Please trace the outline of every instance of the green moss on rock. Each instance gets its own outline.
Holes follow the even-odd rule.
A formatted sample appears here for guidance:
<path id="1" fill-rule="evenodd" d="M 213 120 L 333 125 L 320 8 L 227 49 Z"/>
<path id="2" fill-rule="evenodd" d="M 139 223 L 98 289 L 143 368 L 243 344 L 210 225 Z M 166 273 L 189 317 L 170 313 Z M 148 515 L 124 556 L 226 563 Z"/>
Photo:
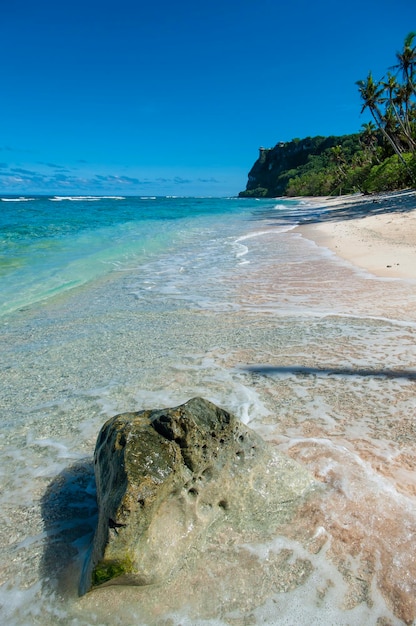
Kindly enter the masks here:
<path id="1" fill-rule="evenodd" d="M 123 561 L 102 561 L 96 565 L 92 572 L 92 587 L 98 586 L 124 575 L 132 572 L 133 566 L 130 559 L 127 558 Z"/>

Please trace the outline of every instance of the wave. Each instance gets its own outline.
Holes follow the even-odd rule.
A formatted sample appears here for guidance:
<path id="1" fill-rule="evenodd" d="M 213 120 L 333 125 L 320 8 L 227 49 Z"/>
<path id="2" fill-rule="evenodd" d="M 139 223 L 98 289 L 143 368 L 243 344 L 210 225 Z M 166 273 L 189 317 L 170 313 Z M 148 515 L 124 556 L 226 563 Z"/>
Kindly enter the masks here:
<path id="1" fill-rule="evenodd" d="M 288 209 L 288 205 L 282 204 L 277 204 L 272 207 L 274 211 L 275 210 L 282 210 L 287 211 Z"/>
<path id="2" fill-rule="evenodd" d="M 300 224 L 296 223 L 292 224 L 286 226 L 282 225 L 269 230 L 255 231 L 249 233 L 241 236 L 236 239 L 234 243 L 238 243 L 245 240 L 265 235 L 272 234 L 288 232 L 296 228 Z"/>
<path id="3" fill-rule="evenodd" d="M 55 196 L 48 199 L 51 201 L 98 201 L 102 199 L 102 197 L 100 196 Z"/>
<path id="4" fill-rule="evenodd" d="M 17 198 L 0 198 L 1 201 L 6 202 L 23 202 L 30 201 L 34 200 L 34 198 L 28 197 L 19 197 Z"/>

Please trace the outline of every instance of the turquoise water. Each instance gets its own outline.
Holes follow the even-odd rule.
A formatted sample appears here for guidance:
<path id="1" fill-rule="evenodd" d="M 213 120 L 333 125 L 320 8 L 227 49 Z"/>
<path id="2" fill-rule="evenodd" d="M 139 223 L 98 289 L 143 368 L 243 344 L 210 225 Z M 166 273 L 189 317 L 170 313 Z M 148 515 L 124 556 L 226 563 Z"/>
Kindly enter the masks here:
<path id="1" fill-rule="evenodd" d="M 360 626 L 364 623 L 402 624 L 416 617 L 416 568 L 411 547 L 416 528 L 415 459 L 416 302 L 414 281 L 382 280 L 358 270 L 300 234 L 295 224 L 338 217 L 333 210 L 308 202 L 222 198 L 44 198 L 0 200 L 1 227 L 0 318 L 1 347 L 0 368 L 0 615 L 3 623 L 20 626 L 28 624 L 86 626 L 90 625 L 265 624 Z M 151 589 L 109 588 L 78 598 L 79 575 L 97 518 L 92 460 L 97 433 L 106 419 L 120 412 L 177 405 L 199 394 L 236 414 L 277 448 L 306 467 L 323 486 L 322 496 L 292 524 L 272 538 L 230 539 L 208 546 L 196 565 L 181 569 L 178 578 Z M 412 207 L 413 197 L 386 197 L 374 205 L 371 201 L 339 209 L 341 217 Z M 276 572 L 278 562 L 285 564 L 286 578 Z"/>
<path id="2" fill-rule="evenodd" d="M 0 315 L 22 308 L 111 273 L 141 266 L 170 254 L 173 258 L 178 253 L 186 257 L 189 253 L 187 246 L 198 245 L 202 250 L 205 245 L 212 246 L 212 236 L 219 245 L 228 243 L 227 236 L 232 238 L 241 223 L 253 221 L 287 229 L 297 224 L 332 217 L 324 207 L 295 200 L 266 200 L 225 198 L 140 197 L 52 196 L 48 197 L 0 197 Z M 388 196 L 381 204 L 381 211 L 412 206 L 412 197 Z"/>
<path id="3" fill-rule="evenodd" d="M 131 263 L 139 264 L 174 246 L 176 238 L 181 236 L 187 227 L 186 220 L 208 212 L 203 204 L 171 199 L 111 198 L 68 199 L 52 197 L 42 197 L 17 201 L 3 201 L 0 205 L 1 256 L 0 261 L 1 290 L 0 311 L 6 313 L 85 283 Z M 211 204 L 207 208 L 215 214 L 219 212 Z"/>
<path id="4" fill-rule="evenodd" d="M 202 246 L 205 231 L 211 230 L 220 219 L 226 230 L 235 215 L 249 220 L 258 203 L 233 199 L 142 197 L 55 197 L 3 198 L 0 204 L 0 314 L 8 313 L 88 282 L 113 271 L 143 264 L 162 254 L 173 253 L 185 245 L 191 236 L 201 237 Z M 261 206 L 272 208 L 277 202 L 264 201 Z"/>

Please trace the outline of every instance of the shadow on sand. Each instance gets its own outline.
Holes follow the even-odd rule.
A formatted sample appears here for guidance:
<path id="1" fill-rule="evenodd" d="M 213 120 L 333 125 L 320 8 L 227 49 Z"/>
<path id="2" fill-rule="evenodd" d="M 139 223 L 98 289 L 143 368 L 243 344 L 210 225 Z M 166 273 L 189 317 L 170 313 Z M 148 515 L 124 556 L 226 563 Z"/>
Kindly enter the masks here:
<path id="1" fill-rule="evenodd" d="M 356 201 L 350 199 L 343 204 L 341 195 L 338 202 L 334 207 L 316 204 L 316 208 L 310 205 L 307 206 L 303 215 L 297 210 L 296 215 L 296 221 L 299 225 L 306 224 L 311 224 L 332 221 L 332 222 L 363 218 L 369 216 L 401 212 L 409 212 L 416 209 L 416 190 L 409 190 L 401 192 L 394 192 L 367 196 L 363 195 L 357 195 Z M 261 213 L 264 219 L 271 219 L 271 224 L 282 223 L 292 223 L 294 219 L 289 216 L 282 217 L 279 213 L 262 208 L 255 211 L 256 219 Z"/>
<path id="2" fill-rule="evenodd" d="M 326 211 L 318 216 L 314 216 L 307 222 L 312 223 L 328 221 L 336 221 L 365 218 L 365 217 L 383 214 L 393 214 L 399 212 L 410 212 L 416 208 L 416 192 L 398 192 L 373 196 L 360 196 L 358 202 L 342 204 L 342 202 L 331 209 Z"/>
<path id="3" fill-rule="evenodd" d="M 41 577 L 44 583 L 50 590 L 63 595 L 69 594 L 77 596 L 79 580 L 84 559 L 95 529 L 97 520 L 96 490 L 93 463 L 90 459 L 86 459 L 77 462 L 68 467 L 53 480 L 48 487 L 42 499 L 42 515 L 47 535 L 45 548 L 41 565 Z"/>
<path id="4" fill-rule="evenodd" d="M 249 365 L 238 368 L 244 371 L 254 374 L 263 375 L 285 375 L 308 376 L 328 376 L 382 378 L 416 381 L 416 370 L 391 370 L 387 369 L 383 370 L 378 369 L 352 368 L 327 368 L 296 366 Z"/>

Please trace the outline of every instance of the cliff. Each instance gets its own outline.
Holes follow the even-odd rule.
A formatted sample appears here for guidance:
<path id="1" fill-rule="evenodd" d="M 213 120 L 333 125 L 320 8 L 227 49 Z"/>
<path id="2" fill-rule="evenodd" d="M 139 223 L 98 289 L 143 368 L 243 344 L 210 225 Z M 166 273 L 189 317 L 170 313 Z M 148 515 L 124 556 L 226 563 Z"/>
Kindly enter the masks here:
<path id="1" fill-rule="evenodd" d="M 320 136 L 297 139 L 287 142 L 280 142 L 272 148 L 259 148 L 259 157 L 249 172 L 247 185 L 245 191 L 240 192 L 239 197 L 274 197 L 286 195 L 287 186 L 291 179 L 303 174 L 310 169 L 316 169 L 318 160 L 320 167 L 324 167 L 328 164 L 330 151 L 333 147 L 345 143 L 347 138 L 355 143 L 357 135 L 339 137 L 335 136 L 324 137 Z"/>

